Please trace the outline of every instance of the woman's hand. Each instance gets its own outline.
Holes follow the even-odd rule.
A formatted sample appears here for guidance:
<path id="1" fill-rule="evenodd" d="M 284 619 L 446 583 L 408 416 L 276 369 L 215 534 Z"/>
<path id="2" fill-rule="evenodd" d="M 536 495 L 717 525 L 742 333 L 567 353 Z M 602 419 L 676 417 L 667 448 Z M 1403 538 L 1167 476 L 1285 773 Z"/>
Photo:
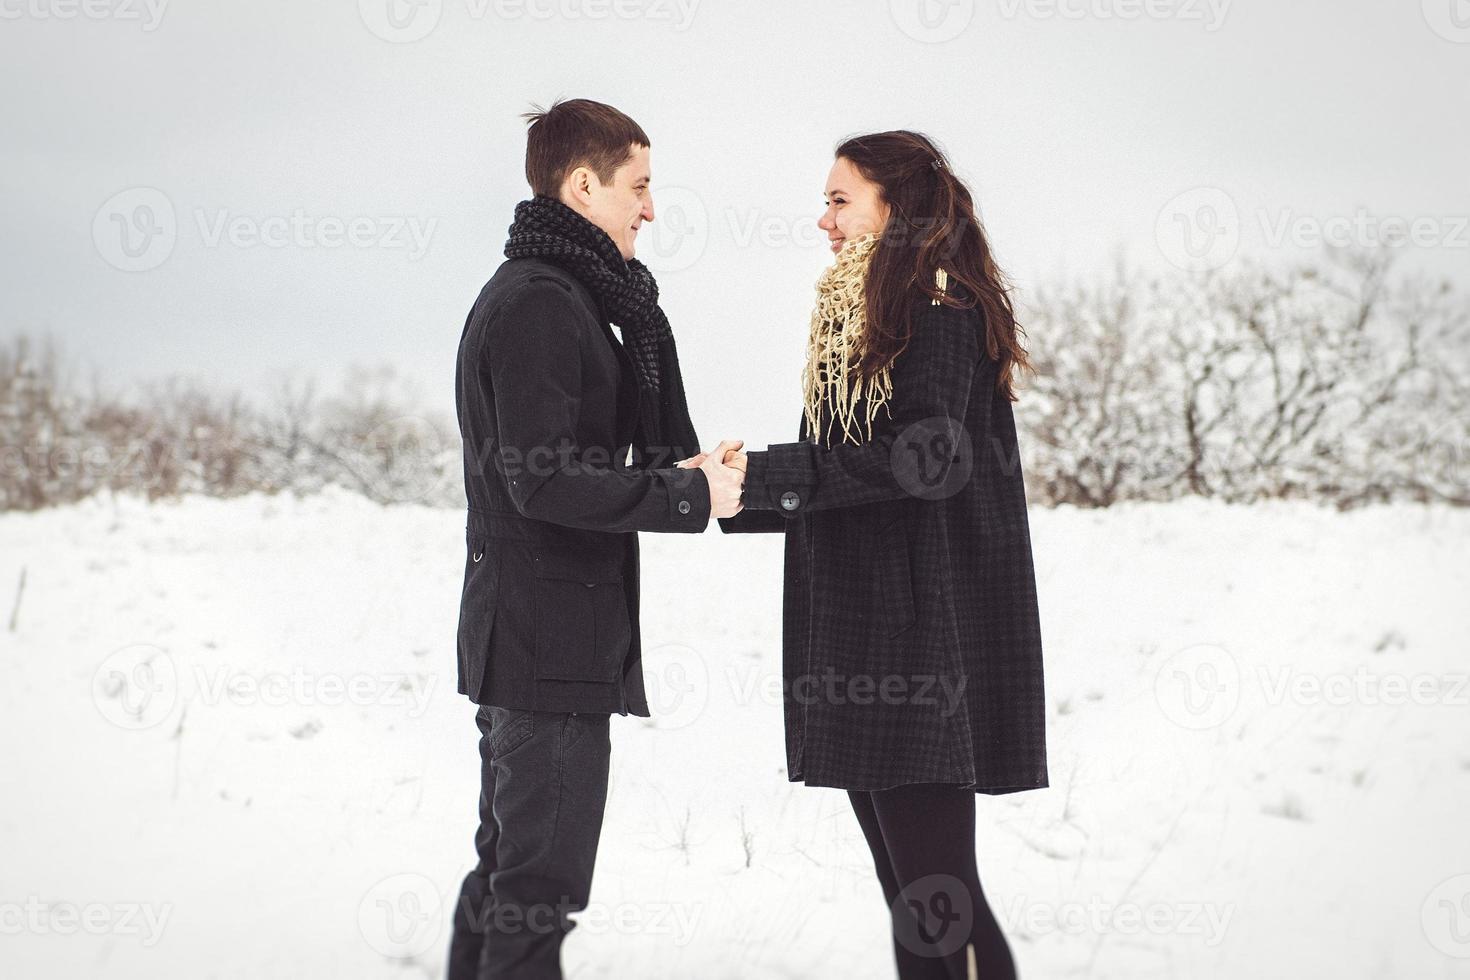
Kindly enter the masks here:
<path id="1" fill-rule="evenodd" d="M 739 451 L 743 444 L 743 440 L 730 441 L 733 447 L 726 450 L 722 461 L 723 465 L 738 469 L 744 474 L 746 467 L 746 454 Z M 710 451 L 704 451 L 693 457 L 679 461 L 674 464 L 676 468 L 699 468 L 710 455 Z"/>

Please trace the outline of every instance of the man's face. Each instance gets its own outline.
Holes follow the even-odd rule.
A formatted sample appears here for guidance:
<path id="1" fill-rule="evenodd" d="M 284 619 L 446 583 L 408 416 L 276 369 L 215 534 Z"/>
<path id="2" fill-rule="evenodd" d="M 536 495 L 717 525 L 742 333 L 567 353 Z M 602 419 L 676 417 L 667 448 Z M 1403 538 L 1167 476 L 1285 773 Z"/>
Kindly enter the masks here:
<path id="1" fill-rule="evenodd" d="M 634 259 L 636 238 L 643 221 L 654 221 L 654 210 L 650 187 L 650 147 L 630 146 L 630 157 L 614 173 L 605 185 L 587 170 L 585 179 L 570 189 L 583 207 L 576 208 L 611 237 L 625 260 Z"/>

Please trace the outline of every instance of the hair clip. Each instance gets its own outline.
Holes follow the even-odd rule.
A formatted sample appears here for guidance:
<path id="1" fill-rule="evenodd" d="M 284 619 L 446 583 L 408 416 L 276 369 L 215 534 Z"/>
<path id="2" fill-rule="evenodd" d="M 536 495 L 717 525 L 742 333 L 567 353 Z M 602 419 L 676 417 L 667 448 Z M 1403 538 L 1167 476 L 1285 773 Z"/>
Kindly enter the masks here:
<path id="1" fill-rule="evenodd" d="M 948 289 L 949 277 L 947 272 L 942 268 L 936 269 L 936 288 L 941 293 L 946 293 Z M 938 306 L 943 305 L 937 297 L 930 300 L 932 306 Z"/>
<path id="2" fill-rule="evenodd" d="M 931 166 L 935 171 L 939 170 L 943 168 L 943 164 L 940 158 L 936 157 L 931 162 Z"/>

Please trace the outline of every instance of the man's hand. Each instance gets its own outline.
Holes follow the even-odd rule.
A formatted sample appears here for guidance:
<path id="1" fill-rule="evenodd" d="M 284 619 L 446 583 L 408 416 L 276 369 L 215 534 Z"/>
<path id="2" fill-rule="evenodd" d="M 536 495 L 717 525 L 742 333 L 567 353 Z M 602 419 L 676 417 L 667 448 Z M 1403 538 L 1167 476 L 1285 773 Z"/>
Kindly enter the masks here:
<path id="1" fill-rule="evenodd" d="M 744 461 L 739 449 L 744 445 L 742 440 L 728 440 L 722 442 L 713 450 L 676 464 L 684 468 L 699 468 L 705 472 L 711 495 L 711 516 L 715 518 L 727 518 L 735 516 L 743 507 L 740 497 L 744 482 Z M 737 467 L 726 466 L 722 461 L 732 453 L 741 457 L 741 465 Z"/>
<path id="2" fill-rule="evenodd" d="M 746 454 L 733 447 L 725 450 L 724 457 L 722 461 L 726 466 L 739 469 L 744 473 L 746 468 Z M 711 451 L 704 451 L 693 457 L 679 461 L 674 464 L 678 468 L 699 468 L 711 454 Z M 744 441 L 729 441 L 735 446 L 742 446 Z"/>

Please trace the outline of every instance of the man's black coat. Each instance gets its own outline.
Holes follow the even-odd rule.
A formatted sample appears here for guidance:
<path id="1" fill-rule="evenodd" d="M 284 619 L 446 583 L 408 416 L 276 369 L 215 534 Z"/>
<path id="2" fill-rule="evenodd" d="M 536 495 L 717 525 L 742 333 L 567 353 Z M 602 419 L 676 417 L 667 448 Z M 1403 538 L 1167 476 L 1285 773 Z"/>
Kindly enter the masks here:
<path id="1" fill-rule="evenodd" d="M 631 357 L 619 343 L 597 298 L 571 273 L 538 258 L 507 259 L 482 290 L 467 319 L 458 351 L 456 395 L 468 509 L 465 571 L 458 630 L 458 691 L 480 704 L 539 710 L 649 714 L 641 672 L 638 531 L 703 532 L 710 519 L 709 485 L 702 471 L 675 468 L 668 450 L 644 445 L 638 423 L 640 394 Z"/>

